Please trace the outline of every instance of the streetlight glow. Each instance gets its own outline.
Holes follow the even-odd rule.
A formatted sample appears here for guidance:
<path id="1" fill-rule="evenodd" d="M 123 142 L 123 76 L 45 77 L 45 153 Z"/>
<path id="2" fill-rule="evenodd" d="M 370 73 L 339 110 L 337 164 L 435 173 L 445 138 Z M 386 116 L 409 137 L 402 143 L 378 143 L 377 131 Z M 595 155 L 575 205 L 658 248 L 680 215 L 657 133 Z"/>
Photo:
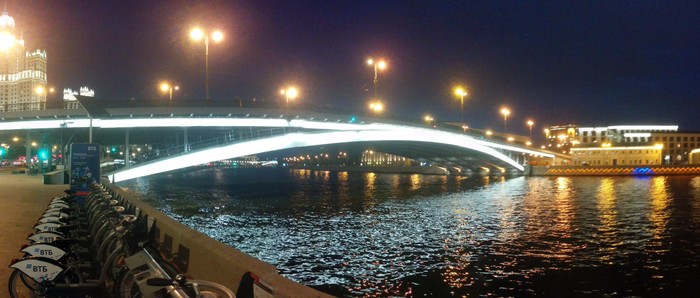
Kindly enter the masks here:
<path id="1" fill-rule="evenodd" d="M 382 103 L 378 101 L 373 101 L 375 102 L 371 102 L 369 105 L 370 110 L 375 113 L 381 113 L 384 109 L 384 108 Z"/>
<path id="2" fill-rule="evenodd" d="M 507 133 L 507 118 L 511 113 L 511 111 L 506 107 L 504 107 L 499 111 L 503 114 L 504 118 L 504 133 Z"/>
<path id="3" fill-rule="evenodd" d="M 296 98 L 299 94 L 299 90 L 295 87 L 294 86 L 290 86 L 285 89 L 281 89 L 280 92 L 281 94 L 285 96 L 287 107 L 289 104 L 289 100 L 292 99 L 292 100 Z"/>
<path id="4" fill-rule="evenodd" d="M 529 120 L 525 123 L 529 126 L 529 135 L 531 141 L 532 139 L 532 128 L 534 124 L 534 121 L 533 120 Z"/>
<path id="5" fill-rule="evenodd" d="M 464 98 L 467 94 L 468 96 L 468 91 L 464 88 L 460 86 L 459 86 L 455 88 L 455 94 L 460 97 L 461 115 L 461 121 L 463 127 L 464 125 Z"/>
<path id="6" fill-rule="evenodd" d="M 217 30 L 212 33 L 212 40 L 215 42 L 221 42 L 219 41 L 223 40 L 224 35 L 223 34 L 221 31 Z"/>
<path id="7" fill-rule="evenodd" d="M 383 60 L 375 61 L 374 59 L 370 58 L 367 61 L 368 65 L 373 66 L 374 74 L 373 84 L 374 86 L 374 98 L 378 98 L 377 94 L 378 76 L 378 71 L 387 68 L 387 63 Z"/>
<path id="8" fill-rule="evenodd" d="M 190 32 L 190 36 L 193 40 L 198 42 L 203 39 L 205 46 L 205 99 L 209 105 L 209 90 L 208 86 L 209 80 L 209 69 L 208 64 L 209 58 L 209 34 L 214 42 L 220 42 L 223 38 L 223 33 L 217 29 L 210 34 L 206 33 L 205 31 L 199 28 L 193 28 Z"/>
<path id="9" fill-rule="evenodd" d="M 191 30 L 190 35 L 190 36 L 193 40 L 198 41 L 205 37 L 204 36 L 204 31 L 203 31 L 199 28 L 195 28 Z"/>
<path id="10" fill-rule="evenodd" d="M 168 83 L 168 82 L 164 82 L 160 84 L 160 87 L 161 91 L 166 92 L 169 94 L 169 100 L 172 101 L 173 95 L 173 90 L 179 90 L 179 86 L 173 86 Z"/>

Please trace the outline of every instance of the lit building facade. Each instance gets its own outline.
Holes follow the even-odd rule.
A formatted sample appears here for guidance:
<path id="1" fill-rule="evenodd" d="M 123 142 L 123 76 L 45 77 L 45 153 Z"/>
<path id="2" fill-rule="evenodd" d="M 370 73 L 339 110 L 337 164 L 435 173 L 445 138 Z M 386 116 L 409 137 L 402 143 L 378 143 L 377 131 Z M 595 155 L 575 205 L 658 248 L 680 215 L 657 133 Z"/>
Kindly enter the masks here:
<path id="1" fill-rule="evenodd" d="M 690 162 L 690 158 L 691 152 L 700 147 L 700 132 L 655 132 L 650 134 L 649 138 L 652 143 L 663 145 L 663 158 L 665 164 L 685 164 Z"/>
<path id="2" fill-rule="evenodd" d="M 554 126 L 546 129 L 549 150 L 556 151 L 566 154 L 571 154 L 573 158 L 578 158 L 574 155 L 591 155 L 592 153 L 583 149 L 591 148 L 599 151 L 603 156 L 595 161 L 591 165 L 598 161 L 603 161 L 606 156 L 602 148 L 609 148 L 614 151 L 618 148 L 626 148 L 627 152 L 637 147 L 642 148 L 650 146 L 661 147 L 661 164 L 685 164 L 690 163 L 691 151 L 700 148 L 700 132 L 678 132 L 678 125 L 629 125 L 598 127 L 578 127 L 574 125 Z M 623 159 L 629 166 L 629 162 L 646 161 L 655 160 L 651 157 L 636 156 L 617 158 L 620 165 Z M 579 163 L 583 163 L 583 159 L 579 158 Z M 576 147 L 581 149 L 575 152 Z M 613 154 L 621 154 L 622 151 Z"/>
<path id="3" fill-rule="evenodd" d="M 410 166 L 414 164 L 413 160 L 405 157 L 375 151 L 371 150 L 366 150 L 362 153 L 361 160 L 361 165 L 368 166 Z"/>
<path id="4" fill-rule="evenodd" d="M 597 147 L 571 148 L 572 161 L 573 165 L 586 166 L 604 166 L 647 165 L 662 165 L 662 145 L 648 146 L 615 147 L 605 144 L 605 146 Z"/>
<path id="5" fill-rule="evenodd" d="M 80 87 L 79 92 L 73 90 L 69 88 L 65 88 L 63 91 L 64 95 L 63 98 L 64 102 L 63 107 L 65 109 L 78 109 L 83 108 L 79 101 L 77 101 L 76 95 L 84 96 L 89 97 L 95 97 L 95 91 L 87 87 Z"/>
<path id="6" fill-rule="evenodd" d="M 47 56 L 45 50 L 36 50 L 32 52 L 25 51 L 25 42 L 21 33 L 18 38 L 15 32 L 15 20 L 4 10 L 0 18 L 0 112 L 31 110 L 38 110 L 46 108 L 47 89 Z"/>

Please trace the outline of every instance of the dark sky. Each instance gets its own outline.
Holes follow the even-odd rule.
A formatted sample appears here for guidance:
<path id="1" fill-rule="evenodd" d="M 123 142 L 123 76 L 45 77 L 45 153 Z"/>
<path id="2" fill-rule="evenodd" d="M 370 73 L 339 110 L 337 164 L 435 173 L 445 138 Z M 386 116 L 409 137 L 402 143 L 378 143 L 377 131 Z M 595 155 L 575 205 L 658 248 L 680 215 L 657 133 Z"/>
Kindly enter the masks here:
<path id="1" fill-rule="evenodd" d="M 469 87 L 471 95 L 465 101 L 465 119 L 472 127 L 502 129 L 501 105 L 508 105 L 513 112 L 508 125 L 526 134 L 525 119 L 533 118 L 537 126 L 570 123 L 599 126 L 627 124 L 680 124 L 682 130 L 700 131 L 700 50 L 700 1 L 261 1 L 180 1 L 8 0 L 8 11 L 25 37 L 29 49 L 47 49 L 49 60 L 49 84 L 60 88 L 86 85 L 94 88 L 99 99 L 153 98 L 159 95 L 155 85 L 164 78 L 176 82 L 184 89 L 174 97 L 193 99 L 204 98 L 204 45 L 191 42 L 186 33 L 196 24 L 225 31 L 225 42 L 210 45 L 210 92 L 213 100 L 250 99 L 281 100 L 278 90 L 285 83 L 296 83 L 302 90 L 302 101 L 319 105 L 364 109 L 371 94 L 364 89 L 372 80 L 372 71 L 364 62 L 370 56 L 387 58 L 390 68 L 379 76 L 379 92 L 391 113 L 416 120 L 428 112 L 441 121 L 460 121 L 459 102 L 451 90 L 458 82 Z"/>

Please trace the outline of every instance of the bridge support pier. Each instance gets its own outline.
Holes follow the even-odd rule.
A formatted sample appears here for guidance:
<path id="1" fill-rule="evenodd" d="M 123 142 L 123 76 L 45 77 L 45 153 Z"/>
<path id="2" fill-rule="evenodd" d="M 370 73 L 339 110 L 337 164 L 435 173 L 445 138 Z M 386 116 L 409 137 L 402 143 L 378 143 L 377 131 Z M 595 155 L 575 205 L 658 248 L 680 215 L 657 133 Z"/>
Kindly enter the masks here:
<path id="1" fill-rule="evenodd" d="M 184 129 L 183 143 L 184 147 L 183 152 L 188 152 L 188 128 L 186 127 L 182 128 Z"/>
<path id="2" fill-rule="evenodd" d="M 29 165 L 29 164 L 31 157 L 31 130 L 26 130 L 25 145 L 25 164 Z"/>
<path id="3" fill-rule="evenodd" d="M 125 132 L 125 160 L 124 158 L 125 163 L 124 167 L 127 168 L 129 167 L 130 159 L 130 153 L 129 138 L 130 130 L 127 128 Z"/>

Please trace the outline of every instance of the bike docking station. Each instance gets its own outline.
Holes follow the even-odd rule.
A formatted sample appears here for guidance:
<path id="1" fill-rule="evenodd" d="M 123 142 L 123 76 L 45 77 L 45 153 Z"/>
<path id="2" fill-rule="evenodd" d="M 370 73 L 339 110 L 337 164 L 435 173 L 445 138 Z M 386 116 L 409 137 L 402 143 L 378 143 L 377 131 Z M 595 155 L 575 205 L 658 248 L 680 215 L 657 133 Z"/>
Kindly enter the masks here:
<path id="1" fill-rule="evenodd" d="M 11 262 L 12 272 L 8 280 L 9 297 L 49 297 L 53 298 L 72 297 L 179 297 L 236 297 L 233 292 L 220 284 L 208 281 L 189 279 L 171 262 L 163 258 L 152 242 L 155 231 L 155 218 L 148 215 L 140 208 L 93 180 L 99 178 L 99 168 L 91 168 L 88 157 L 84 156 L 82 162 L 73 163 L 77 170 L 70 175 L 76 178 L 64 196 L 53 198 L 34 226 L 33 231 L 27 238 L 27 243 L 19 249 L 24 256 Z"/>
<path id="2" fill-rule="evenodd" d="M 331 297 L 326 294 L 279 275 L 276 267 L 219 242 L 176 221 L 131 194 L 101 178 L 99 165 L 100 147 L 95 144 L 75 144 L 71 147 L 70 186 L 63 196 L 53 198 L 42 215 L 36 221 L 26 243 L 18 250 L 24 254 L 22 258 L 12 260 L 8 284 L 9 298 L 30 297 L 62 298 L 67 297 L 141 297 L 145 298 L 154 297 L 259 297 Z"/>

